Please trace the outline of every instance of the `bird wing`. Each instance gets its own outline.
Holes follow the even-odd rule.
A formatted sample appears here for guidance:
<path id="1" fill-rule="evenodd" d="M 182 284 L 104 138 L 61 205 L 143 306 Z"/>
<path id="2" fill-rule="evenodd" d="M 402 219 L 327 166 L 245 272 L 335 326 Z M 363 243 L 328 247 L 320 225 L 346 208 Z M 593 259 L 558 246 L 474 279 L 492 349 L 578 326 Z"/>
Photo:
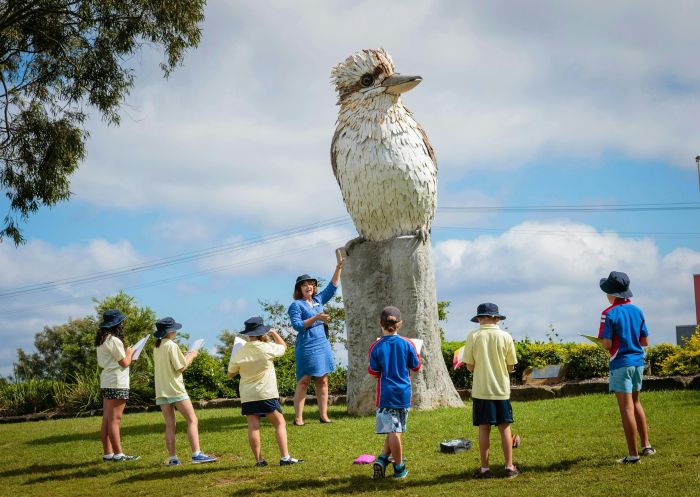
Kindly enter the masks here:
<path id="1" fill-rule="evenodd" d="M 336 149 L 336 142 L 340 135 L 341 129 L 342 128 L 338 127 L 335 132 L 331 143 L 330 154 L 331 162 L 333 173 L 340 187 L 340 183 L 337 172 Z"/>
<path id="2" fill-rule="evenodd" d="M 425 146 L 429 155 L 435 166 L 436 170 L 438 168 L 436 156 L 433 148 L 427 135 L 425 131 L 419 123 L 415 121 L 418 130 L 422 137 Z"/>

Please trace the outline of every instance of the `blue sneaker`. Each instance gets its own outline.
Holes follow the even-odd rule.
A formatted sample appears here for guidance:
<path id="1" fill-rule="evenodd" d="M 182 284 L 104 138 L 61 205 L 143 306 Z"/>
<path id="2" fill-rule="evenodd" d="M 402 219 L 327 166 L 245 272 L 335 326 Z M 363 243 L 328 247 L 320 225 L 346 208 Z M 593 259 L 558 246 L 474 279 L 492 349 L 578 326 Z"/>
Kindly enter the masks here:
<path id="1" fill-rule="evenodd" d="M 402 479 L 407 477 L 408 473 L 406 466 L 406 464 L 404 464 L 400 466 L 394 465 L 394 473 L 393 477 L 398 479 Z"/>
<path id="2" fill-rule="evenodd" d="M 199 454 L 195 455 L 192 456 L 191 461 L 194 464 L 208 463 L 213 462 L 217 460 L 217 458 L 207 455 L 201 452 Z"/>
<path id="3" fill-rule="evenodd" d="M 180 462 L 179 458 L 175 457 L 176 458 L 170 458 L 168 461 L 167 465 L 170 466 L 177 466 L 181 465 L 181 460 Z"/>
<path id="4" fill-rule="evenodd" d="M 381 479 L 385 477 L 386 466 L 387 467 L 389 463 L 389 459 L 383 454 L 378 456 L 373 465 L 373 479 Z"/>

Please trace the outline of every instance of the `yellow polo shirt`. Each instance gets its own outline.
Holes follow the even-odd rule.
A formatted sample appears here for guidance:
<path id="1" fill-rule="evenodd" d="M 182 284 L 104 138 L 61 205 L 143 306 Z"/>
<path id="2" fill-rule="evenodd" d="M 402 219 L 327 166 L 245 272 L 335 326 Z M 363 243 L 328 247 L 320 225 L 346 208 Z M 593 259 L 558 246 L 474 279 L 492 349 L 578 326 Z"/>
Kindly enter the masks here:
<path id="1" fill-rule="evenodd" d="M 121 367 L 118 362 L 126 357 L 124 343 L 118 338 L 110 334 L 100 346 L 96 347 L 97 359 L 98 365 L 103 369 L 100 376 L 100 388 L 129 389 L 129 367 Z"/>
<path id="2" fill-rule="evenodd" d="M 178 372 L 186 367 L 185 357 L 177 344 L 170 339 L 163 338 L 159 347 L 155 347 L 153 352 L 155 376 L 155 394 L 156 398 L 164 397 L 168 398 L 179 397 L 187 395 L 182 375 L 182 372 Z"/>
<path id="3" fill-rule="evenodd" d="M 234 374 L 240 374 L 239 390 L 241 402 L 248 402 L 273 399 L 279 398 L 274 366 L 271 359 L 284 355 L 286 347 L 280 344 L 257 341 L 252 341 L 245 344 L 236 352 L 227 372 Z"/>
<path id="4" fill-rule="evenodd" d="M 472 398 L 488 400 L 505 400 L 510 398 L 510 380 L 508 368 L 517 364 L 517 360 L 514 343 L 510 334 L 502 330 L 496 325 L 482 325 L 479 329 L 470 333 L 467 337 L 464 353 L 464 363 L 474 365 L 472 388 L 471 394 Z"/>

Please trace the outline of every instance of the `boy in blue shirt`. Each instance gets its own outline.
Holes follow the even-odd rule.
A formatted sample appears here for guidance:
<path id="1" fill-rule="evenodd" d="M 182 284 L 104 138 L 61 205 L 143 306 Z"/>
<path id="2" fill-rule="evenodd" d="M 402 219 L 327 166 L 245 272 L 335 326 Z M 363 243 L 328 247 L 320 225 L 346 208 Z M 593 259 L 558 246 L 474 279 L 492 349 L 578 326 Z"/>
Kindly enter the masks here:
<path id="1" fill-rule="evenodd" d="M 399 308 L 389 306 L 382 310 L 380 321 L 383 336 L 369 348 L 369 374 L 378 378 L 377 393 L 376 434 L 386 434 L 383 451 L 374 464 L 374 478 L 384 478 L 386 468 L 390 462 L 389 457 L 393 457 L 394 478 L 405 478 L 408 474 L 402 452 L 401 433 L 405 432 L 408 413 L 411 402 L 411 382 L 409 370 L 416 372 L 422 367 L 420 357 L 414 344 L 410 340 L 399 335 L 398 332 L 403 322 Z"/>
<path id="2" fill-rule="evenodd" d="M 640 401 L 639 395 L 641 390 L 644 364 L 644 352 L 642 348 L 648 345 L 648 332 L 642 310 L 631 304 L 632 293 L 629 289 L 630 278 L 623 272 L 612 271 L 608 277 L 600 280 L 600 287 L 607 295 L 610 306 L 602 312 L 599 333 L 602 346 L 610 352 L 609 375 L 609 391 L 615 392 L 628 448 L 629 455 L 616 462 L 624 464 L 638 463 L 640 459 L 636 440 L 638 432 L 642 447 L 641 456 L 653 455 L 656 451 L 650 444 L 645 413 Z"/>

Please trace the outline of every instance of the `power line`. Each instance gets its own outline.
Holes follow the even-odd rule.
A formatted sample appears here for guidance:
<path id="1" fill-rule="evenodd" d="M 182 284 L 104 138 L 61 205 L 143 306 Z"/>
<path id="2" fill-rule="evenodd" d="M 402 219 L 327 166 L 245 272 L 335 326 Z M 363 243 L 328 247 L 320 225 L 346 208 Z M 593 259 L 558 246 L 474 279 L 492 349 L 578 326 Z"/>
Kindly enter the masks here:
<path id="1" fill-rule="evenodd" d="M 633 212 L 656 211 L 679 211 L 700 210 L 700 202 L 684 202 L 682 203 L 655 203 L 633 204 L 602 204 L 580 205 L 543 205 L 521 206 L 441 206 L 436 210 L 447 212 L 498 212 L 511 213 L 518 212 L 584 212 L 588 213 L 599 212 Z"/>
<path id="2" fill-rule="evenodd" d="M 678 238 L 693 238 L 700 237 L 700 232 L 648 232 L 590 231 L 568 230 L 529 230 L 506 228 L 465 227 L 461 226 L 442 226 L 434 225 L 431 229 L 443 231 L 459 231 L 480 232 L 509 233 L 531 235 L 548 235 L 557 236 L 580 235 L 603 236 L 610 234 L 616 235 L 622 237 L 631 237 L 648 236 Z"/>
<path id="3" fill-rule="evenodd" d="M 166 278 L 120 288 L 120 290 L 136 290 L 165 284 L 222 272 L 268 261 L 276 259 L 283 255 L 292 255 L 307 252 L 323 246 L 329 242 L 320 241 L 314 244 L 290 250 L 286 249 L 283 251 L 266 255 L 266 256 L 244 261 L 240 261 L 232 264 L 227 264 L 204 270 L 177 275 Z M 86 297 L 80 296 L 60 300 L 47 303 L 29 306 L 11 310 L 4 312 L 0 312 L 0 316 L 6 317 L 23 314 L 27 312 L 34 312 L 39 309 L 52 307 L 56 305 L 83 300 Z M 329 240 L 331 244 L 341 243 L 345 238 Z"/>
<path id="4" fill-rule="evenodd" d="M 134 274 L 199 260 L 255 247 L 264 244 L 285 240 L 303 234 L 316 232 L 348 223 L 349 217 L 343 216 L 290 229 L 267 235 L 263 235 L 231 243 L 167 257 L 133 265 L 120 267 L 109 270 L 30 285 L 0 292 L 0 298 L 13 297 L 35 293 L 53 289 L 63 286 L 74 286 L 117 277 Z"/>

